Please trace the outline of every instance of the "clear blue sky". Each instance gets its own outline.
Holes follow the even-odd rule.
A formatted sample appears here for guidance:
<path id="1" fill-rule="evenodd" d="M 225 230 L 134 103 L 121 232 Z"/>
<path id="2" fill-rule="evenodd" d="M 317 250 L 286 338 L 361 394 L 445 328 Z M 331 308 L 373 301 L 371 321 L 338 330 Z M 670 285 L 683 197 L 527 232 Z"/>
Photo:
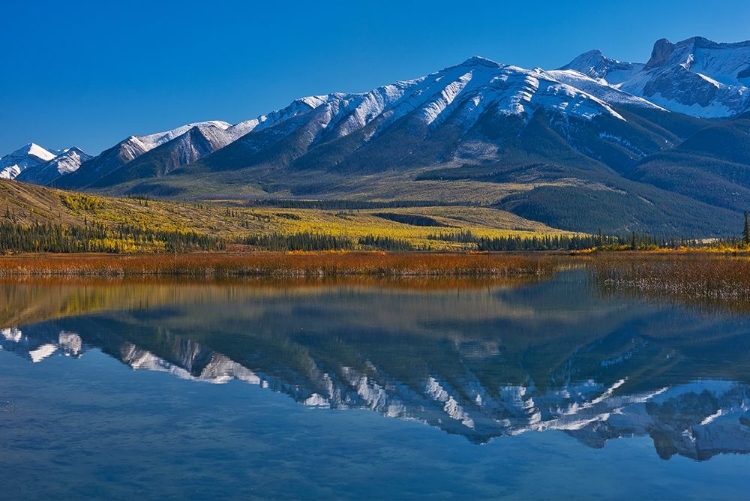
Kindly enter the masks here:
<path id="1" fill-rule="evenodd" d="M 361 2 L 344 1 L 288 2 L 203 0 L 153 1 L 0 0 L 0 156 L 32 141 L 53 149 L 76 145 L 95 154 L 132 134 L 144 134 L 172 128 L 187 122 L 215 119 L 236 123 L 284 106 L 297 97 L 338 91 L 359 93 L 393 81 L 418 77 L 477 55 L 518 66 L 552 68 L 561 66 L 579 54 L 594 47 L 619 60 L 647 61 L 654 41 L 664 36 L 675 42 L 698 34 L 723 43 L 750 39 L 750 0 L 619 1 L 615 0 L 445 2 L 440 0 Z"/>

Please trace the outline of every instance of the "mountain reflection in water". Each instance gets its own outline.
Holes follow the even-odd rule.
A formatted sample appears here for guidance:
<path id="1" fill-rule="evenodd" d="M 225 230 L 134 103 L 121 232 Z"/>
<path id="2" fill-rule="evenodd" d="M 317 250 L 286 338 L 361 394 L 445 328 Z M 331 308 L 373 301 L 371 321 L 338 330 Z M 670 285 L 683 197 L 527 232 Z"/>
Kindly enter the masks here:
<path id="1" fill-rule="evenodd" d="M 303 405 L 340 409 L 370 409 L 385 416 L 419 421 L 477 443 L 529 431 L 562 430 L 590 447 L 603 447 L 608 439 L 650 435 L 659 456 L 666 459 L 676 454 L 701 461 L 721 453 L 750 453 L 750 323 L 746 317 L 693 311 L 674 305 L 599 294 L 583 270 L 573 270 L 542 283 L 457 284 L 435 289 L 363 286 L 353 283 L 316 286 L 284 285 L 261 287 L 239 284 L 203 286 L 186 284 L 85 286 L 42 286 L 31 284 L 4 284 L 5 297 L 26 299 L 30 287 L 37 304 L 53 305 L 40 315 L 56 319 L 39 322 L 38 311 L 29 306 L 35 323 L 0 329 L 0 346 L 37 364 L 54 355 L 81 356 L 90 349 L 98 349 L 137 370 L 164 371 L 187 380 L 220 383 L 237 380 L 289 395 Z M 76 298 L 72 314 L 70 297 Z"/>

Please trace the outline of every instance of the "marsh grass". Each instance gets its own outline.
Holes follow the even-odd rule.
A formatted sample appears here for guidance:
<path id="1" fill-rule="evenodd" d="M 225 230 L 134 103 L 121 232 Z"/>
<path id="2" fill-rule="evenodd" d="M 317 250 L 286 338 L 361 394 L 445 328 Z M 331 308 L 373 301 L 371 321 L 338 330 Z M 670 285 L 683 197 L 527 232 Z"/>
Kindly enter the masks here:
<path id="1" fill-rule="evenodd" d="M 215 278 L 230 277 L 320 277 L 352 276 L 403 277 L 464 277 L 539 276 L 552 274 L 555 268 L 555 258 L 551 256 L 504 255 L 492 254 L 349 252 L 311 252 L 289 253 L 254 252 L 250 253 L 213 253 L 120 255 L 87 254 L 67 255 L 49 254 L 14 257 L 0 257 L 0 277 L 47 276 L 86 276 L 119 277 L 134 276 L 201 277 Z"/>
<path id="2" fill-rule="evenodd" d="M 705 254 L 638 254 L 633 256 L 621 255 L 601 255 L 592 259 L 590 266 L 593 271 L 596 282 L 605 288 L 615 290 L 635 290 L 645 294 L 722 301 L 741 301 L 750 302 L 750 258 Z"/>

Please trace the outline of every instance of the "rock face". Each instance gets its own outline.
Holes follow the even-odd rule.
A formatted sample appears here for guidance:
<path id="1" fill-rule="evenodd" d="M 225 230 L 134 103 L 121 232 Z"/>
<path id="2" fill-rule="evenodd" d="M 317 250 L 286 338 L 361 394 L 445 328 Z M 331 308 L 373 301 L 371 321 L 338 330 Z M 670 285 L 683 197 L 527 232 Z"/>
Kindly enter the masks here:
<path id="1" fill-rule="evenodd" d="M 674 51 L 675 45 L 671 43 L 668 39 L 664 38 L 655 42 L 655 44 L 651 54 L 651 57 L 644 67 L 644 69 L 649 70 L 664 64 L 669 60 L 669 58 Z"/>

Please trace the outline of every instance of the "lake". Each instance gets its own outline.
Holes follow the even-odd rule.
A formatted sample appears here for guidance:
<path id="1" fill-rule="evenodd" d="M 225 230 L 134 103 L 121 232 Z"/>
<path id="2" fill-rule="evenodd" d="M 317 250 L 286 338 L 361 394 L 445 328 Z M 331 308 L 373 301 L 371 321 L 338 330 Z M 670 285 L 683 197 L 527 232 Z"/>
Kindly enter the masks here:
<path id="1" fill-rule="evenodd" d="M 572 268 L 545 279 L 469 279 L 278 281 L 261 280 L 213 281 L 30 279 L 0 282 L 0 499 L 227 499 L 248 498 L 345 499 L 480 498 L 561 499 L 745 499 L 750 458 L 750 317 L 739 308 L 608 289 L 589 270 Z"/>

